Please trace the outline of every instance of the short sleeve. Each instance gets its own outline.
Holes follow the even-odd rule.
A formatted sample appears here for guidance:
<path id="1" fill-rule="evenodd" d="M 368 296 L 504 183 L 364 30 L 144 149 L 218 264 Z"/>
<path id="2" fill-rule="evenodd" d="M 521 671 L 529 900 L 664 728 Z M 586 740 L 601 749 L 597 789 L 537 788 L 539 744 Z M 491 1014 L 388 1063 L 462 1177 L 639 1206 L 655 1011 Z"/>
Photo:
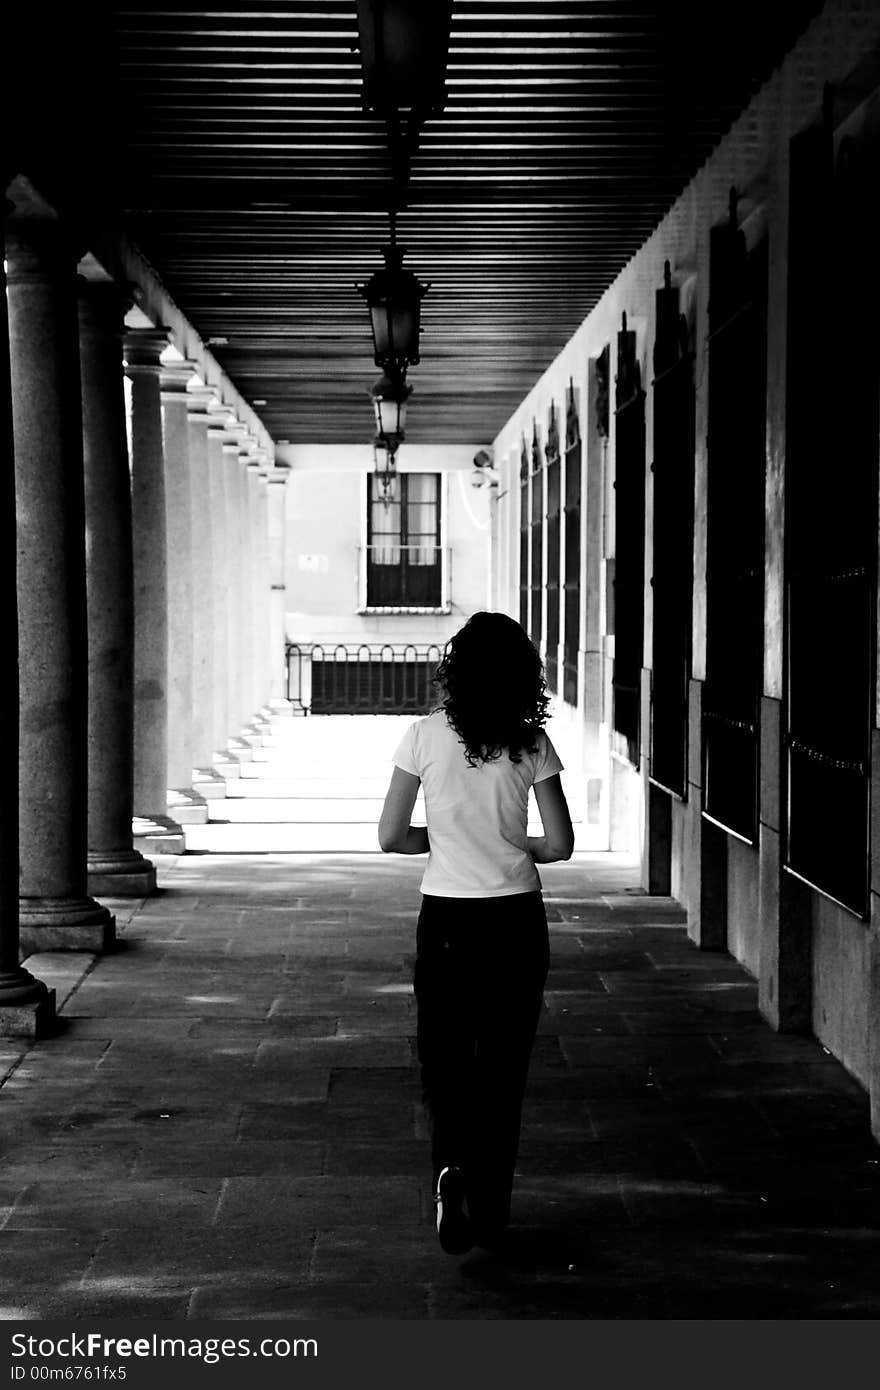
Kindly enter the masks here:
<path id="1" fill-rule="evenodd" d="M 420 776 L 415 757 L 415 737 L 418 724 L 412 724 L 405 732 L 392 756 L 392 761 L 394 765 L 413 775 Z"/>
<path id="2" fill-rule="evenodd" d="M 543 730 L 538 736 L 537 750 L 534 756 L 534 769 L 533 782 L 536 783 L 546 779 L 562 771 L 563 765 L 551 741 Z"/>

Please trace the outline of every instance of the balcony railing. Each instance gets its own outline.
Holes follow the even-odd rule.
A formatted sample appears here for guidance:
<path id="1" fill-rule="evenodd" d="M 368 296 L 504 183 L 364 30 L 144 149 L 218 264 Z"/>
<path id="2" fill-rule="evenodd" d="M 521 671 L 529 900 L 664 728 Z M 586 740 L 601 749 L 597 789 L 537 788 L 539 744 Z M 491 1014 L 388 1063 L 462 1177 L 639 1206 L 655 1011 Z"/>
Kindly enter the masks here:
<path id="1" fill-rule="evenodd" d="M 443 655 L 439 645 L 343 644 L 291 643 L 286 646 L 287 676 L 287 696 L 296 714 L 425 714 L 438 703 L 439 697 L 431 679 Z"/>
<path id="2" fill-rule="evenodd" d="M 400 544 L 392 542 L 379 542 L 363 547 L 360 553 L 361 608 L 389 610 L 443 610 L 448 608 L 450 568 L 448 551 L 436 544 Z"/>

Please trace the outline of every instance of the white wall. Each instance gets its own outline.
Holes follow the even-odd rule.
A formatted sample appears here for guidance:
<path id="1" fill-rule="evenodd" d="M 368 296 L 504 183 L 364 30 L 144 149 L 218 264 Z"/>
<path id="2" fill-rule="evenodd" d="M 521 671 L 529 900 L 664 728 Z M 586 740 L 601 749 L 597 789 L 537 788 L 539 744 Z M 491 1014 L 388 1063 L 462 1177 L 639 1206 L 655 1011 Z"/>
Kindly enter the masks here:
<path id="1" fill-rule="evenodd" d="M 490 489 L 472 487 L 473 459 L 480 446 L 403 446 L 397 458 L 400 472 L 438 472 L 442 474 L 441 525 L 449 566 L 449 612 L 440 614 L 359 614 L 359 554 L 366 541 L 366 477 L 373 467 L 372 449 L 367 446 L 282 446 L 277 455 L 292 468 L 286 491 L 286 546 L 287 638 L 299 642 L 396 643 L 444 643 L 471 613 L 488 606 L 490 570 Z"/>

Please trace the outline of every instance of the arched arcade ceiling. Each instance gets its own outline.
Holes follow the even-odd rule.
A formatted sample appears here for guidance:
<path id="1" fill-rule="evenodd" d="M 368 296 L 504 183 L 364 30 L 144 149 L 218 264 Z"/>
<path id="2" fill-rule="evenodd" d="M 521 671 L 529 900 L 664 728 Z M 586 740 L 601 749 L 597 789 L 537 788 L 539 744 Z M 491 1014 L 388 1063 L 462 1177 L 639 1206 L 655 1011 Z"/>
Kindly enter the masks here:
<path id="1" fill-rule="evenodd" d="M 410 268 L 433 285 L 423 305 L 422 361 L 409 378 L 415 389 L 407 428 L 410 442 L 473 442 L 492 438 L 819 8 L 817 3 L 768 4 L 765 0 L 681 4 L 652 0 L 453 0 L 446 109 L 425 126 L 399 231 Z M 388 231 L 389 173 L 382 122 L 362 109 L 355 0 L 216 0 L 209 6 L 111 3 L 118 49 L 125 225 L 203 337 L 229 340 L 212 351 L 275 436 L 294 442 L 368 442 L 372 415 L 366 392 L 375 378 L 367 316 L 353 284 L 379 266 Z"/>

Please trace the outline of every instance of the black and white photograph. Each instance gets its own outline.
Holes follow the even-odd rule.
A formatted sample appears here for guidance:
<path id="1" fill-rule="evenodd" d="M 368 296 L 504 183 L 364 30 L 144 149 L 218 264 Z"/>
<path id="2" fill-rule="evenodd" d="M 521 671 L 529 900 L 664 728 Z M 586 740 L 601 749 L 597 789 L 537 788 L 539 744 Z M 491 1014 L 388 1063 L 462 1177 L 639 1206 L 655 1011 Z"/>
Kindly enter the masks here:
<path id="1" fill-rule="evenodd" d="M 634 1385 L 670 1356 L 675 1326 L 715 1332 L 706 1372 L 743 1336 L 880 1320 L 880 761 L 880 4 L 869 0 L 83 0 L 46 7 L 18 0 L 4 20 L 3 143 L 5 286 L 0 373 L 0 631 L 3 635 L 0 805 L 0 1378 L 114 1380 L 144 1387 L 392 1384 L 392 1359 L 474 1384 L 513 1377 L 537 1348 L 529 1385 L 565 1353 L 598 1387 L 628 1385 L 627 1356 L 655 1345 Z"/>

